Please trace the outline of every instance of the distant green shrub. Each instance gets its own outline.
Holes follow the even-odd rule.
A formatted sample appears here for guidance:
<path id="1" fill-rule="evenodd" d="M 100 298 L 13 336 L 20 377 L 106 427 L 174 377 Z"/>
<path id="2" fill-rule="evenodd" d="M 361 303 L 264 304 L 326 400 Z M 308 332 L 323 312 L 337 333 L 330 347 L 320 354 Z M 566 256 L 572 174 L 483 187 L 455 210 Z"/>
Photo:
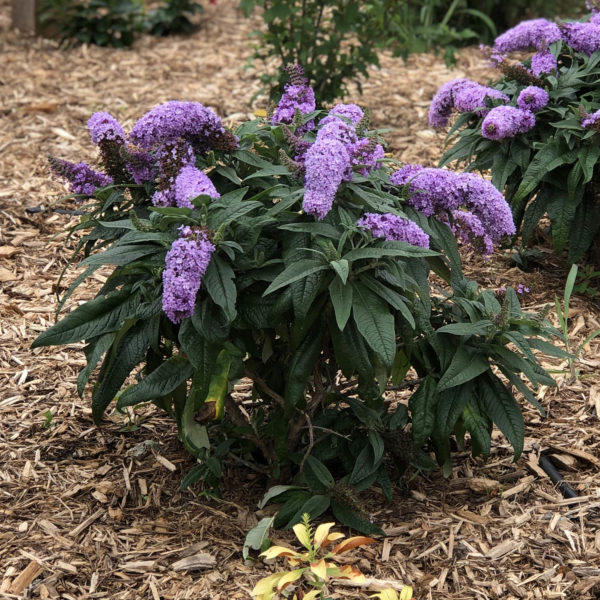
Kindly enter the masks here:
<path id="1" fill-rule="evenodd" d="M 43 0 L 39 14 L 39 21 L 44 31 L 59 38 L 62 42 L 95 44 L 101 46 L 128 47 L 133 44 L 138 34 L 146 32 L 156 35 L 166 35 L 178 33 L 190 33 L 194 27 L 187 16 L 202 11 L 202 6 L 190 0 L 165 0 L 148 11 L 143 0 Z"/>

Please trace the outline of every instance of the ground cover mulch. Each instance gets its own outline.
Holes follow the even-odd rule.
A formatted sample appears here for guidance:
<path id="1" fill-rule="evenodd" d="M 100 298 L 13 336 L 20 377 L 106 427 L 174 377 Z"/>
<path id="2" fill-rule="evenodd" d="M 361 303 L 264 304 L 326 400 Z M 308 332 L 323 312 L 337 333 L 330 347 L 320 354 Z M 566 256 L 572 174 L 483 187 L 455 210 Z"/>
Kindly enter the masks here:
<path id="1" fill-rule="evenodd" d="M 246 531 L 266 514 L 255 507 L 266 486 L 260 473 L 233 461 L 225 465 L 221 499 L 204 498 L 199 490 L 179 492 L 180 481 L 194 464 L 178 442 L 173 423 L 159 412 L 146 409 L 124 415 L 110 414 L 99 428 L 92 424 L 88 393 L 81 400 L 76 393 L 76 374 L 84 363 L 78 346 L 30 350 L 31 341 L 53 321 L 58 277 L 75 243 L 61 232 L 76 218 L 50 210 L 65 189 L 51 180 L 46 165 L 47 153 L 74 161 L 95 159 L 84 126 L 93 110 L 111 111 L 127 126 L 155 104 L 171 99 L 196 100 L 214 108 L 230 124 L 247 119 L 265 100 L 250 106 L 250 98 L 260 91 L 257 72 L 242 69 L 254 43 L 249 31 L 260 26 L 260 18 L 246 19 L 235 10 L 236 0 L 222 0 L 207 6 L 198 31 L 190 37 L 142 38 L 131 52 L 88 47 L 60 51 L 53 42 L 23 36 L 9 30 L 9 0 L 0 0 L 0 407 L 0 598 L 243 599 L 271 567 L 243 562 L 240 551 Z M 438 473 L 415 477 L 390 505 L 374 490 L 361 497 L 365 511 L 389 536 L 349 558 L 373 580 L 412 584 L 417 599 L 554 598 L 600 599 L 600 343 L 597 339 L 584 348 L 576 381 L 570 381 L 566 363 L 548 360 L 545 365 L 557 371 L 558 388 L 541 388 L 537 394 L 549 417 L 544 419 L 534 410 L 524 406 L 527 429 L 524 455 L 514 464 L 507 441 L 495 431 L 491 458 L 485 463 L 458 452 L 452 476 L 447 481 Z M 443 81 L 466 75 L 483 82 L 490 76 L 475 49 L 466 49 L 452 72 L 434 55 L 411 56 L 406 63 L 383 53 L 380 65 L 363 84 L 364 94 L 349 99 L 371 107 L 374 126 L 393 128 L 385 135 L 391 154 L 402 161 L 436 165 L 444 136 L 427 128 L 426 114 L 431 96 Z M 532 290 L 523 300 L 528 309 L 539 309 L 562 293 L 567 268 L 540 239 L 543 264 L 526 274 L 515 268 L 501 251 L 488 261 L 465 253 L 466 272 L 482 285 L 493 287 L 523 283 Z M 570 339 L 576 343 L 600 325 L 600 308 L 584 296 L 572 300 Z M 537 464 L 540 452 L 550 453 L 579 497 L 566 501 Z M 73 303 L 87 299 L 104 278 L 101 271 L 73 297 Z M 335 585 L 334 597 L 363 598 L 366 590 Z M 288 533 L 276 532 L 277 541 L 291 543 Z M 61 285 L 73 280 L 74 268 Z"/>

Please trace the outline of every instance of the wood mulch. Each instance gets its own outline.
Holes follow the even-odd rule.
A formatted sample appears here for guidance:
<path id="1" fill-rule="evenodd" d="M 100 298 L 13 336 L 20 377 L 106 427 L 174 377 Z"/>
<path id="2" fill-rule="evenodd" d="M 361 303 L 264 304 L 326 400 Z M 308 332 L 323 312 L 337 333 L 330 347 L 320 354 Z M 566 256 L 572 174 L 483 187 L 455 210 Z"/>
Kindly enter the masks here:
<path id="1" fill-rule="evenodd" d="M 127 127 L 155 104 L 171 99 L 196 100 L 212 107 L 231 124 L 249 118 L 265 101 L 249 102 L 260 89 L 257 71 L 243 69 L 254 42 L 249 31 L 260 26 L 260 18 L 246 19 L 235 10 L 236 0 L 221 0 L 205 9 L 199 30 L 191 37 L 142 38 L 130 52 L 88 47 L 59 50 L 53 42 L 21 36 L 9 30 L 9 0 L 0 0 L 0 435 L 0 598 L 246 599 L 255 582 L 273 567 L 243 563 L 240 551 L 246 531 L 264 514 L 255 507 L 266 485 L 257 474 L 235 463 L 225 465 L 222 498 L 207 498 L 194 491 L 179 492 L 180 481 L 194 464 L 178 442 L 173 422 L 151 409 L 109 414 L 99 429 L 92 424 L 88 391 L 81 400 L 76 393 L 76 374 L 84 363 L 79 345 L 31 351 L 30 342 L 53 321 L 58 277 L 74 245 L 63 232 L 73 217 L 55 212 L 30 212 L 26 209 L 52 207 L 65 189 L 49 177 L 45 156 L 49 154 L 76 161 L 96 159 L 84 127 L 93 110 L 112 111 Z M 547 361 L 557 373 L 558 388 L 540 388 L 538 396 L 549 416 L 545 419 L 525 405 L 526 450 L 515 464 L 507 441 L 495 431 L 491 458 L 485 463 L 457 453 L 453 475 L 446 481 L 438 472 L 417 477 L 387 505 L 375 490 L 364 495 L 364 507 L 389 535 L 351 558 L 370 578 L 412 584 L 416 599 L 559 598 L 595 599 L 600 596 L 600 340 L 583 348 L 579 379 L 570 383 L 565 362 Z M 433 55 L 411 56 L 406 63 L 386 54 L 364 85 L 364 95 L 348 98 L 372 108 L 374 126 L 394 128 L 385 135 L 391 153 L 402 161 L 436 165 L 444 136 L 427 128 L 428 101 L 442 82 L 465 75 L 483 82 L 490 76 L 474 48 L 461 53 L 456 70 L 450 71 Z M 567 267 L 541 244 L 545 267 L 522 273 L 501 252 L 488 261 L 466 255 L 467 273 L 486 287 L 523 283 L 532 290 L 524 299 L 528 308 L 540 308 L 562 293 Z M 572 300 L 570 337 L 576 343 L 600 325 L 599 307 L 583 296 Z M 566 501 L 536 463 L 541 452 L 550 452 L 579 497 Z M 100 272 L 74 296 L 73 303 L 89 298 L 104 277 Z M 336 585 L 334 597 L 365 597 L 366 591 Z M 277 538 L 291 543 L 288 533 L 276 532 Z M 64 283 L 73 279 L 73 268 Z"/>

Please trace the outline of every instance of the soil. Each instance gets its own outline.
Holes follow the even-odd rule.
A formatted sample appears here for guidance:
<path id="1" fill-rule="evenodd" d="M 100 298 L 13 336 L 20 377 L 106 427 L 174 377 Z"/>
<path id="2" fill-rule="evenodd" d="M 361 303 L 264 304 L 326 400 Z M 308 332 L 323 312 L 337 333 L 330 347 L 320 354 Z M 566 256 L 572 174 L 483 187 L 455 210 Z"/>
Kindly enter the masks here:
<path id="1" fill-rule="evenodd" d="M 262 476 L 241 463 L 226 463 L 221 498 L 205 497 L 197 487 L 181 493 L 178 484 L 194 463 L 178 442 L 174 424 L 157 410 L 109 414 L 99 428 L 92 423 L 88 389 L 81 400 L 76 393 L 76 375 L 84 363 L 80 345 L 31 351 L 31 341 L 53 321 L 58 280 L 75 244 L 63 231 L 76 217 L 51 211 L 66 190 L 47 173 L 47 154 L 75 161 L 96 159 L 84 127 L 93 110 L 110 110 L 128 127 L 153 105 L 170 99 L 195 100 L 210 106 L 230 124 L 245 120 L 266 103 L 260 95 L 259 70 L 244 69 L 255 42 L 249 33 L 262 25 L 259 14 L 248 20 L 236 10 L 235 0 L 207 4 L 195 34 L 164 39 L 144 37 L 130 51 L 86 47 L 59 49 L 53 41 L 36 39 L 10 30 L 10 1 L 0 1 L 0 291 L 0 598 L 247 599 L 254 584 L 275 567 L 242 561 L 241 550 L 246 532 L 266 513 L 256 508 L 266 486 Z M 578 378 L 571 381 L 566 362 L 548 358 L 543 364 L 556 372 L 557 387 L 537 390 L 548 417 L 525 405 L 526 435 L 524 455 L 514 463 L 507 439 L 495 430 L 491 455 L 487 463 L 457 452 L 452 476 L 445 480 L 439 472 L 414 477 L 389 505 L 375 489 L 360 496 L 365 510 L 389 535 L 347 558 L 367 575 L 374 591 L 378 580 L 413 585 L 415 599 L 559 598 L 591 600 L 600 596 L 600 342 L 597 338 L 582 349 Z M 466 75 L 483 83 L 492 76 L 475 48 L 461 51 L 455 70 L 449 70 L 438 56 L 412 55 L 406 62 L 383 52 L 380 65 L 347 100 L 371 107 L 374 127 L 392 128 L 384 134 L 390 154 L 402 161 L 435 166 L 443 148 L 443 135 L 427 127 L 427 110 L 432 95 L 443 82 Z M 532 290 L 523 300 L 528 309 L 539 309 L 562 294 L 568 266 L 553 255 L 542 234 L 537 248 L 541 258 L 527 274 L 514 267 L 507 251 L 499 251 L 489 260 L 464 252 L 467 274 L 485 287 L 525 284 Z M 577 296 L 571 302 L 570 339 L 574 345 L 600 326 L 600 310 L 592 298 Z M 540 453 L 550 453 L 579 497 L 566 501 L 538 465 Z M 105 276 L 100 272 L 73 297 L 72 304 L 90 298 Z M 332 597 L 366 598 L 367 590 L 334 585 Z M 288 532 L 274 532 L 277 542 L 294 543 Z M 72 267 L 61 284 L 62 289 L 77 273 Z"/>

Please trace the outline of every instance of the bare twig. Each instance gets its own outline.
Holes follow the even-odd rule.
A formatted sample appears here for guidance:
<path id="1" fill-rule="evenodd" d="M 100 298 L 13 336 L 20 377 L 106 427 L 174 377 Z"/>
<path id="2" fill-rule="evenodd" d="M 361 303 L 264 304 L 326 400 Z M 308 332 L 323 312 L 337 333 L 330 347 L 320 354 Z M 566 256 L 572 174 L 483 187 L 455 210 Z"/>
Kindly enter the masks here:
<path id="1" fill-rule="evenodd" d="M 261 377 L 245 368 L 244 370 L 244 375 L 253 381 L 259 388 L 262 391 L 274 400 L 283 407 L 285 406 L 285 399 L 279 394 L 270 388 L 268 385 Z"/>

